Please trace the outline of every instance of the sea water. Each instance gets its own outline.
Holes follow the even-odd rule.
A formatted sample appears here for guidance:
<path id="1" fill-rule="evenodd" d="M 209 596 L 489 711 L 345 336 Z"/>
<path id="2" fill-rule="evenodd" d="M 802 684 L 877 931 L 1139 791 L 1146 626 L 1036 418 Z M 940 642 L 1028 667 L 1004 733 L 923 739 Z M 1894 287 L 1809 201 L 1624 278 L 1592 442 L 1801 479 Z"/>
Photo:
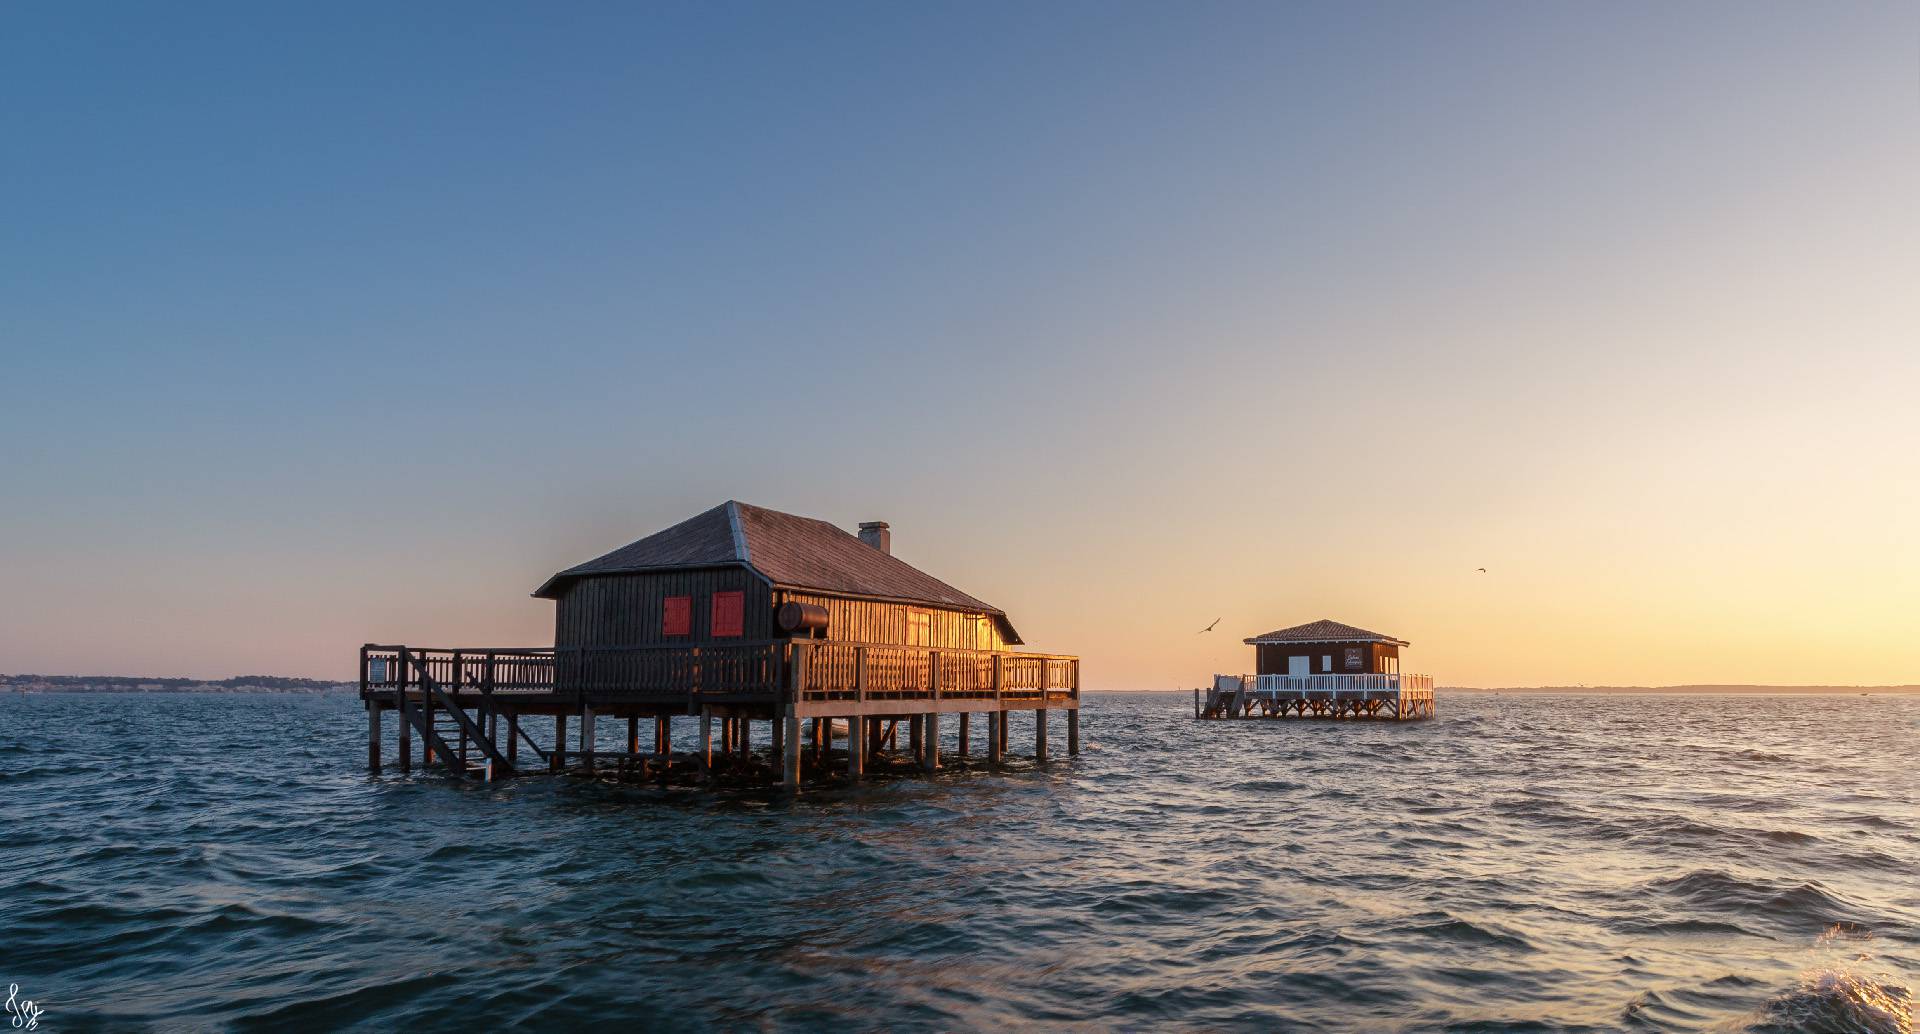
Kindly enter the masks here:
<path id="1" fill-rule="evenodd" d="M 353 696 L 0 696 L 0 983 L 39 1009 L 39 1030 L 137 1028 L 409 1029 L 992 1029 L 1912 1031 L 1920 955 L 1920 697 L 1443 695 L 1429 722 L 1193 721 L 1187 696 L 1092 694 L 1085 700 L 1082 755 L 1068 760 L 1056 721 L 1053 764 L 808 790 L 804 795 L 639 787 L 544 776 L 489 784 L 393 772 L 366 772 L 366 716 Z M 1012 748 L 1030 753 L 1031 716 L 1013 719 Z M 625 723 L 602 722 L 603 745 L 616 748 Z"/>

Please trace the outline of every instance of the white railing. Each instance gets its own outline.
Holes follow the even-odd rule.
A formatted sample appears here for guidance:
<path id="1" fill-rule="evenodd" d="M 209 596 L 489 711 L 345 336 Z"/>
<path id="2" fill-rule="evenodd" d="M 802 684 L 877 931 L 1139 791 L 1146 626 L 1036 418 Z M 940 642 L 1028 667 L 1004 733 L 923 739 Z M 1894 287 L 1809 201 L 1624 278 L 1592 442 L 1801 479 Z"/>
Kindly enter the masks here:
<path id="1" fill-rule="evenodd" d="M 1300 675 L 1264 674 L 1246 677 L 1247 691 L 1266 696 L 1324 693 L 1333 694 L 1392 693 L 1406 695 L 1431 694 L 1433 690 L 1432 676 L 1416 674 L 1318 674 Z"/>

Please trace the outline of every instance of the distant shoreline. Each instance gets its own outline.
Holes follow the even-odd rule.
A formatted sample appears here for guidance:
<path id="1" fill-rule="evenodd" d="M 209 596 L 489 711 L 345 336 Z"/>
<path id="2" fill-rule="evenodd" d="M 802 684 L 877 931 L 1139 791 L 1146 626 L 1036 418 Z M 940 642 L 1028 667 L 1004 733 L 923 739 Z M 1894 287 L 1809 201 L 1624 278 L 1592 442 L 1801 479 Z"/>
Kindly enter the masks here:
<path id="1" fill-rule="evenodd" d="M 251 675 L 218 680 L 121 676 L 28 675 L 0 675 L 0 694 L 43 694 L 120 693 L 166 695 L 207 694 L 317 694 L 357 691 L 357 683 L 294 677 Z"/>
<path id="2" fill-rule="evenodd" d="M 1435 692 L 1443 693 L 1527 694 L 1546 695 L 1709 695 L 1713 694 L 1780 695 L 1920 695 L 1920 685 L 1835 686 L 1729 685 L 1682 685 L 1653 687 L 1629 686 L 1474 687 L 1468 686 L 1437 686 Z M 1106 690 L 1090 689 L 1086 692 L 1145 693 L 1171 693 L 1192 694 L 1193 688 L 1165 690 Z"/>
<path id="3" fill-rule="evenodd" d="M 109 695 L 113 694 L 169 696 L 204 695 L 325 695 L 339 693 L 358 693 L 358 685 L 343 683 L 334 686 L 312 689 L 285 689 L 259 686 L 213 687 L 202 689 L 145 689 L 108 686 L 73 688 L 68 687 L 52 688 L 17 686 L 12 685 L 0 686 L 0 695 Z"/>
<path id="4" fill-rule="evenodd" d="M 1854 694 L 1899 695 L 1920 694 L 1920 685 L 1874 686 L 1786 686 L 1764 685 L 1680 685 L 1656 687 L 1616 686 L 1496 687 L 1440 687 L 1446 691 L 1503 694 L 1660 694 L 1689 695 L 1721 694 L 1834 695 Z"/>

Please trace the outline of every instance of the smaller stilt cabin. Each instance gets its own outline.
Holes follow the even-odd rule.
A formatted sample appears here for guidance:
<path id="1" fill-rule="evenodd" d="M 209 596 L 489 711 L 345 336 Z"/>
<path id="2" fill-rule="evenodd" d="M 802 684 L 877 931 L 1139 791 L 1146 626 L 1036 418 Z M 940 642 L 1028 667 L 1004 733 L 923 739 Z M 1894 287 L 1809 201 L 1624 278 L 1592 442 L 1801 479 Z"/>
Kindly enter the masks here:
<path id="1" fill-rule="evenodd" d="M 968 754 L 972 713 L 986 715 L 987 761 L 1000 764 L 1013 710 L 1033 711 L 1035 759 L 1047 761 L 1047 713 L 1066 711 L 1067 754 L 1078 753 L 1079 663 L 1076 657 L 1015 650 L 1024 643 L 1005 612 L 894 557 L 887 523 L 864 522 L 856 536 L 824 521 L 731 501 L 550 577 L 533 594 L 556 604 L 553 648 L 434 649 L 369 644 L 361 649 L 361 690 L 370 712 L 370 767 L 380 769 L 379 717 L 382 710 L 399 711 L 400 767 L 411 768 L 411 735 L 421 734 L 424 754 L 460 771 L 481 768 L 489 776 L 530 771 L 518 756 L 523 743 L 541 758 L 534 768 L 551 771 L 611 762 L 652 776 L 688 759 L 673 749 L 673 717 L 699 718 L 698 771 L 752 769 L 753 722 L 766 720 L 781 782 L 797 786 L 806 756 L 818 772 L 832 757 L 835 736 L 846 738 L 846 773 L 854 779 L 908 727 L 914 763 L 926 771 L 940 767 L 940 716 L 958 716 L 957 753 Z M 596 716 L 628 719 L 627 750 L 607 753 L 595 743 Z M 542 749 L 520 725 L 528 714 L 554 717 L 553 750 Z M 654 720 L 652 749 L 641 750 L 639 722 Z M 580 721 L 579 749 L 565 744 L 568 717 Z"/>
<path id="2" fill-rule="evenodd" d="M 1248 717 L 1257 712 L 1268 717 L 1374 717 L 1397 718 L 1431 717 L 1433 710 L 1432 676 L 1401 673 L 1400 650 L 1411 645 L 1402 639 L 1328 619 L 1323 619 L 1246 638 L 1243 642 L 1255 647 L 1255 675 L 1216 675 L 1203 704 L 1199 690 L 1195 691 L 1195 717 Z"/>
<path id="3" fill-rule="evenodd" d="M 1399 650 L 1411 644 L 1397 638 L 1327 619 L 1268 632 L 1242 641 L 1255 647 L 1256 673 L 1263 675 L 1356 674 L 1397 674 L 1399 670 Z"/>

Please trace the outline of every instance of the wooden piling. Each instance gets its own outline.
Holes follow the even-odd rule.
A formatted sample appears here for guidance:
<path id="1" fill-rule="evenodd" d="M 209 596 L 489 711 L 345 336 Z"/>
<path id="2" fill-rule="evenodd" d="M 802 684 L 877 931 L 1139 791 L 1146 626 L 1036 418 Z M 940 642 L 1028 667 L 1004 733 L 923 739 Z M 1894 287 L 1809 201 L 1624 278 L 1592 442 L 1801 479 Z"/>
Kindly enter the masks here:
<path id="1" fill-rule="evenodd" d="M 566 723 L 566 715 L 555 715 L 555 745 L 550 768 L 556 773 L 565 771 Z"/>
<path id="2" fill-rule="evenodd" d="M 410 772 L 412 765 L 412 723 L 408 720 L 404 710 L 406 703 L 403 698 L 398 702 L 401 709 L 396 712 L 398 728 L 399 766 L 402 772 Z"/>
<path id="3" fill-rule="evenodd" d="M 580 734 L 580 749 L 584 757 L 584 763 L 587 773 L 591 776 L 595 770 L 595 713 L 592 708 L 583 705 L 581 713 Z"/>
<path id="4" fill-rule="evenodd" d="M 628 731 L 626 752 L 631 756 L 639 754 L 639 718 L 637 714 L 628 716 Z"/>
<path id="5" fill-rule="evenodd" d="M 971 721 L 971 714 L 967 712 L 962 712 L 957 715 L 958 721 L 957 744 L 956 755 L 963 758 L 967 757 L 969 753 L 969 737 Z"/>
<path id="6" fill-rule="evenodd" d="M 789 704 L 783 721 L 786 727 L 786 739 L 782 766 L 783 776 L 783 783 L 789 792 L 797 792 L 800 786 L 802 751 L 802 722 L 795 705 Z"/>
<path id="7" fill-rule="evenodd" d="M 925 715 L 924 753 L 922 759 L 922 769 L 930 773 L 940 769 L 940 743 L 939 722 L 940 716 L 936 711 Z"/>
<path id="8" fill-rule="evenodd" d="M 1037 764 L 1044 765 L 1048 763 L 1047 723 L 1048 711 L 1042 708 L 1035 711 L 1035 756 Z"/>
<path id="9" fill-rule="evenodd" d="M 1005 712 L 988 712 L 986 716 L 988 737 L 988 761 L 991 768 L 998 769 L 1002 764 L 1004 752 L 1005 727 L 1002 721 Z"/>
<path id="10" fill-rule="evenodd" d="M 909 720 L 909 751 L 917 761 L 923 760 L 925 755 L 925 715 L 912 715 Z"/>
<path id="11" fill-rule="evenodd" d="M 506 754 L 509 766 L 517 769 L 518 755 L 518 743 L 520 739 L 518 716 L 517 712 L 510 712 L 507 717 L 508 725 Z"/>
<path id="12" fill-rule="evenodd" d="M 713 718 L 711 706 L 702 705 L 700 716 L 700 733 L 699 762 L 704 776 L 710 778 L 712 770 L 713 752 Z"/>
<path id="13" fill-rule="evenodd" d="M 370 699 L 366 705 L 369 723 L 369 756 L 368 767 L 371 772 L 378 774 L 381 770 L 381 708 L 377 702 Z"/>
<path id="14" fill-rule="evenodd" d="M 848 724 L 847 746 L 848 752 L 848 778 L 853 781 L 860 781 L 864 775 L 864 758 L 868 732 L 866 718 L 859 716 L 849 716 L 846 720 Z"/>
<path id="15" fill-rule="evenodd" d="M 1078 708 L 1067 709 L 1067 752 L 1070 757 L 1075 756 L 1079 753 L 1080 725 L 1080 712 Z"/>

